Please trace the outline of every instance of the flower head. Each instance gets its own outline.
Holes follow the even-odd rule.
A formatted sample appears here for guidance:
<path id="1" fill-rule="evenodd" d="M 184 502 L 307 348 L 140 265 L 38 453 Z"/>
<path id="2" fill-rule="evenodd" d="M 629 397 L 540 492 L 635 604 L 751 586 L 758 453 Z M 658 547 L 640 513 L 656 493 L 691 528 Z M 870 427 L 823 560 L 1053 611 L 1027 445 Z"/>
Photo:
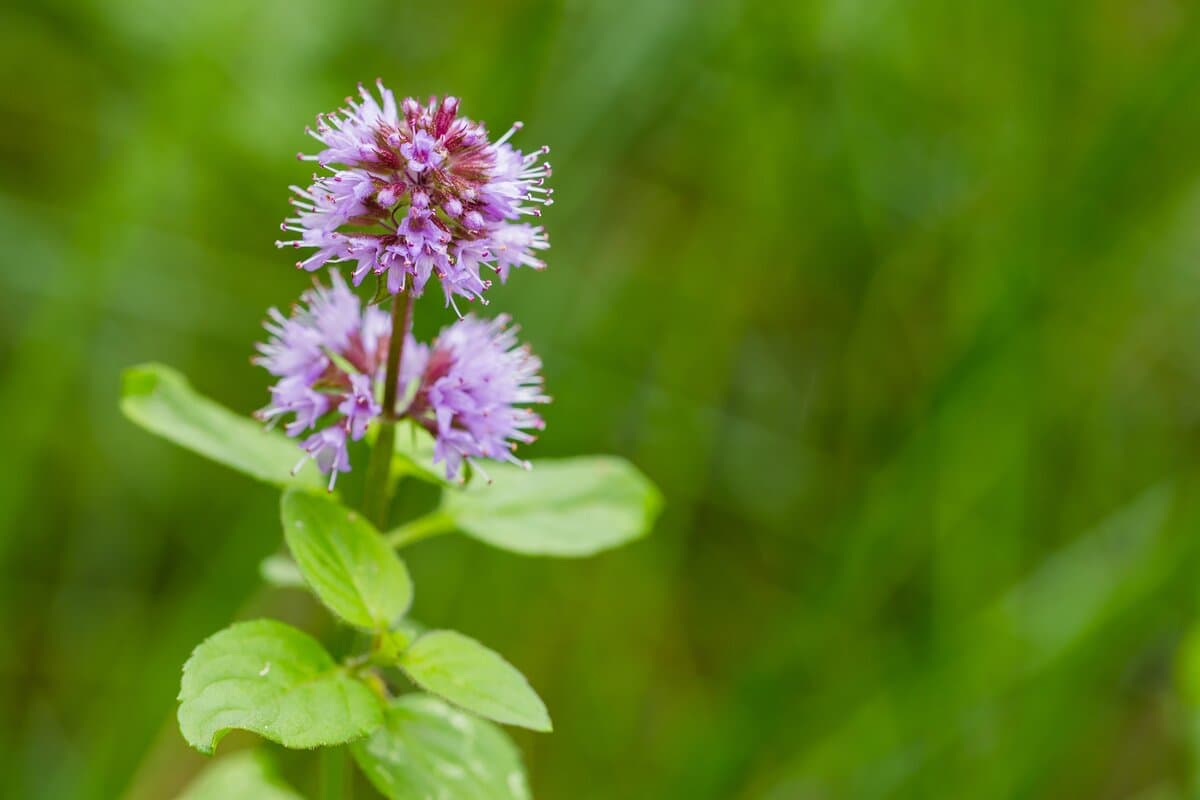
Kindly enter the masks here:
<path id="1" fill-rule="evenodd" d="M 442 330 L 433 345 L 416 353 L 410 368 L 419 375 L 419 384 L 406 413 L 435 437 L 434 462 L 444 463 L 449 479 L 457 478 L 464 460 L 490 458 L 529 467 L 513 453 L 518 443 L 531 443 L 535 438 L 530 432 L 544 428 L 543 420 L 525 405 L 550 402 L 542 390 L 541 361 L 525 346 L 517 346 L 516 327 L 508 327 L 509 317 L 502 315 L 491 321 L 468 316 Z"/>
<path id="2" fill-rule="evenodd" d="M 370 424 L 382 416 L 387 353 L 392 337 L 391 317 L 376 307 L 363 305 L 336 271 L 331 271 L 331 286 L 317 285 L 305 293 L 289 317 L 272 308 L 265 326 L 270 335 L 267 342 L 259 344 L 255 361 L 279 379 L 271 388 L 271 401 L 257 416 L 272 423 L 287 418 L 284 429 L 290 437 L 303 438 L 304 461 L 311 458 L 328 477 L 331 490 L 339 473 L 351 470 L 347 445 L 364 437 Z M 550 401 L 542 392 L 539 360 L 525 347 L 519 347 L 507 316 L 486 320 L 468 316 L 443 329 L 432 345 L 421 344 L 406 334 L 397 382 L 397 394 L 412 398 L 397 416 L 411 418 L 435 437 L 435 462 L 444 464 L 449 479 L 458 477 L 464 460 L 488 458 L 526 465 L 512 453 L 518 443 L 532 442 L 531 431 L 543 428 L 542 419 L 524 405 Z"/>
<path id="3" fill-rule="evenodd" d="M 339 473 L 351 469 L 346 449 L 348 441 L 362 439 L 370 422 L 382 412 L 377 398 L 377 386 L 383 379 L 390 329 L 389 317 L 376 307 L 365 307 L 335 271 L 329 288 L 317 285 L 305 293 L 289 318 L 272 308 L 266 326 L 270 340 L 257 346 L 259 355 L 253 360 L 279 379 L 271 389 L 271 401 L 257 416 L 272 422 L 291 415 L 284 429 L 295 438 L 317 429 L 303 441 L 303 449 L 329 477 L 331 490 Z"/>
<path id="4" fill-rule="evenodd" d="M 551 170 L 549 162 L 539 162 L 547 147 L 525 155 L 507 143 L 522 126 L 517 123 L 493 143 L 482 125 L 459 115 L 457 97 L 433 98 L 424 106 L 409 98 L 397 105 L 393 93 L 378 82 L 379 100 L 360 85 L 358 98 L 347 98 L 347 108 L 321 116 L 310 134 L 323 146 L 318 154 L 299 157 L 316 162 L 330 174 L 315 176 L 310 187 L 293 187 L 295 214 L 284 222 L 283 229 L 298 234 L 298 238 L 276 244 L 315 250 L 296 265 L 312 271 L 331 261 L 355 261 L 352 278 L 356 286 L 369 274 L 385 275 L 388 290 L 395 294 L 407 288 L 420 296 L 431 276 L 438 278 L 448 305 L 454 305 L 455 296 L 481 299 L 490 282 L 480 268 L 487 267 L 505 281 L 512 266 L 545 267 L 533 252 L 549 247 L 544 229 L 518 220 L 540 216 L 540 206 L 552 204 L 552 191 L 543 185 Z"/>

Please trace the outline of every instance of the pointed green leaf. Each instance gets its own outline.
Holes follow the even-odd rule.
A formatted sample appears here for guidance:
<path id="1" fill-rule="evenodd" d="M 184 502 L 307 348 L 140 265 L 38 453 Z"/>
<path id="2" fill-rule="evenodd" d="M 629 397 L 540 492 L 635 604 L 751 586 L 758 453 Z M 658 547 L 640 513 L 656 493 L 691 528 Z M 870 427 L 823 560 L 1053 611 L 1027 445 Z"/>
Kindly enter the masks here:
<path id="1" fill-rule="evenodd" d="M 447 480 L 444 467 L 433 463 L 434 438 L 424 429 L 408 420 L 397 424 L 395 435 L 395 447 L 393 459 L 393 471 L 399 475 L 411 476 L 428 483 L 445 487 L 458 488 L 459 484 Z"/>
<path id="2" fill-rule="evenodd" d="M 403 637 L 410 642 L 429 631 L 428 627 L 415 620 L 410 617 L 406 617 L 397 624 L 394 628 L 393 633 Z"/>
<path id="3" fill-rule="evenodd" d="M 491 483 L 479 480 L 463 490 L 444 492 L 442 508 L 462 531 L 493 546 L 523 554 L 571 557 L 587 556 L 641 537 L 649 531 L 661 507 L 660 494 L 650 481 L 628 462 L 617 457 L 595 456 L 558 460 L 535 461 L 530 471 L 506 464 L 486 466 Z"/>
<path id="4" fill-rule="evenodd" d="M 303 800 L 302 796 L 295 792 L 280 779 L 265 754 L 252 750 L 244 750 L 220 758 L 201 772 L 176 800 Z"/>
<path id="5" fill-rule="evenodd" d="M 520 672 L 497 653 L 469 637 L 453 631 L 443 630 L 423 634 L 400 656 L 399 664 L 414 683 L 464 709 L 496 721 L 542 731 L 549 731 L 552 727 L 545 705 Z"/>
<path id="6" fill-rule="evenodd" d="M 289 748 L 309 748 L 346 743 L 368 734 L 382 722 L 379 698 L 368 688 L 341 668 L 314 638 L 290 626 L 269 619 L 236 623 L 199 644 L 183 668 L 178 717 L 181 730 L 188 743 L 203 753 L 211 753 L 225 733 L 232 729 L 246 729 Z"/>
<path id="7" fill-rule="evenodd" d="M 295 485 L 323 487 L 326 483 L 314 465 L 308 462 L 293 476 L 292 471 L 305 455 L 295 442 L 281 433 L 264 429 L 260 423 L 235 413 L 196 392 L 181 373 L 162 364 L 144 364 L 127 369 L 123 374 L 121 409 L 129 419 L 142 427 L 198 454 L 262 481 L 280 486 Z"/>
<path id="8" fill-rule="evenodd" d="M 346 509 L 330 497 L 297 490 L 289 490 L 282 496 L 281 513 L 286 541 L 300 571 L 309 585 L 324 604 L 349 624 L 368 630 L 387 629 L 403 615 L 412 603 L 413 589 L 407 568 L 379 532 L 358 513 Z"/>
<path id="9" fill-rule="evenodd" d="M 425 800 L 432 797 L 444 797 L 456 800 L 529 800 L 530 794 L 518 751 L 503 731 L 496 726 L 452 708 L 436 698 L 421 694 L 410 694 L 395 699 L 386 712 L 384 725 L 371 736 L 351 746 L 354 758 L 375 787 L 390 800 Z"/>
<path id="10" fill-rule="evenodd" d="M 266 584 L 281 588 L 307 588 L 307 584 L 295 562 L 288 556 L 281 554 L 272 554 L 263 559 L 259 565 L 259 573 Z"/>

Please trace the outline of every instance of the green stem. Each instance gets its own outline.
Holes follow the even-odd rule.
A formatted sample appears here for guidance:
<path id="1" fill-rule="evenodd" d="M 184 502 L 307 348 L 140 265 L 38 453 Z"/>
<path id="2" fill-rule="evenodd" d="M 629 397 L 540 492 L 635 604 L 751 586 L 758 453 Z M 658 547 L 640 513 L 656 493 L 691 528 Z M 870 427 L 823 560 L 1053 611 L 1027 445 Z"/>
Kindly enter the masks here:
<path id="1" fill-rule="evenodd" d="M 380 528 L 386 526 L 392 491 L 391 468 L 395 443 L 395 426 L 400 364 L 404 345 L 411 317 L 413 298 L 411 294 L 403 292 L 394 296 L 391 313 L 391 334 L 387 355 L 382 416 L 380 430 L 373 447 L 367 471 L 363 505 L 364 514 Z"/>
<path id="2" fill-rule="evenodd" d="M 352 794 L 347 780 L 346 759 L 347 752 L 344 746 L 321 748 L 319 759 L 319 792 L 318 797 L 322 800 L 348 800 Z"/>
<path id="3" fill-rule="evenodd" d="M 388 544 L 396 549 L 409 545 L 427 538 L 452 531 L 455 527 L 453 520 L 447 513 L 439 509 L 402 525 L 387 533 L 385 537 Z"/>
<path id="4" fill-rule="evenodd" d="M 382 418 L 379 432 L 373 445 L 366 475 L 366 484 L 364 492 L 363 507 L 365 517 L 378 527 L 386 526 L 390 502 L 391 488 L 390 463 L 394 449 L 395 436 L 394 423 Z"/>

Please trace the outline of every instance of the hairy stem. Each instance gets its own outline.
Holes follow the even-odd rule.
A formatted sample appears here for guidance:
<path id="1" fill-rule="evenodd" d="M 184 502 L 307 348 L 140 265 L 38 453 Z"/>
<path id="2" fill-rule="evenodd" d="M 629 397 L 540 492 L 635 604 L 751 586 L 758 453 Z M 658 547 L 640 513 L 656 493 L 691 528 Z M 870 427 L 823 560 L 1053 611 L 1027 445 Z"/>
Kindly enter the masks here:
<path id="1" fill-rule="evenodd" d="M 379 434 L 373 447 L 367 472 L 363 506 L 364 515 L 379 527 L 386 527 L 392 492 L 391 467 L 395 442 L 395 423 L 397 416 L 396 408 L 401 359 L 412 312 L 413 296 L 406 291 L 394 296 L 391 313 L 391 333 L 387 355 L 383 407 Z"/>

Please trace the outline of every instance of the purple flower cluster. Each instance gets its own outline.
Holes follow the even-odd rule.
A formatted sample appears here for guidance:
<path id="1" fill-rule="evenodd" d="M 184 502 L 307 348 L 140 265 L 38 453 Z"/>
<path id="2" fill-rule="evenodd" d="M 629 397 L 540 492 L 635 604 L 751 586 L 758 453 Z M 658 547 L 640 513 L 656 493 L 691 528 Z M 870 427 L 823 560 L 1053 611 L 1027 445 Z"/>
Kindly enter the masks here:
<path id="1" fill-rule="evenodd" d="M 257 416 L 272 423 L 288 417 L 285 430 L 292 437 L 304 436 L 305 459 L 314 458 L 322 472 L 329 474 L 331 490 L 339 472 L 349 472 L 348 442 L 363 438 L 370 423 L 382 416 L 387 353 L 392 333 L 390 317 L 374 306 L 365 307 L 336 271 L 331 271 L 331 287 L 318 285 L 305 293 L 289 318 L 273 308 L 265 325 L 270 337 L 259 346 L 255 361 L 279 379 L 271 389 L 271 401 Z M 548 402 L 542 391 L 539 360 L 525 347 L 519 347 L 506 315 L 490 321 L 468 316 L 443 329 L 431 345 L 419 344 L 407 333 L 398 380 L 398 395 L 412 399 L 396 416 L 410 418 L 436 437 L 434 463 L 444 463 L 448 479 L 459 477 L 463 460 L 490 458 L 523 464 L 512 452 L 517 444 L 533 441 L 530 431 L 542 429 L 542 419 L 523 405 Z"/>
<path id="2" fill-rule="evenodd" d="M 352 279 L 356 286 L 369 274 L 385 275 L 387 290 L 394 294 L 407 289 L 419 297 L 431 276 L 438 277 L 448 305 L 454 305 L 455 295 L 475 300 L 492 284 L 480 274 L 485 266 L 506 280 L 511 267 L 544 268 L 536 253 L 549 247 L 544 228 L 520 220 L 541 215 L 539 206 L 551 204 L 552 191 L 543 185 L 551 170 L 549 162 L 538 162 L 548 147 L 524 154 L 507 143 L 522 124 L 517 123 L 493 143 L 482 125 L 458 115 L 459 99 L 433 97 L 425 106 L 408 97 L 398 106 L 392 92 L 379 83 L 380 101 L 360 85 L 360 99 L 347 98 L 348 108 L 318 118 L 317 128 L 308 131 L 324 147 L 317 155 L 299 156 L 330 171 L 306 188 L 293 187 L 295 215 L 284 222 L 283 229 L 300 237 L 277 245 L 316 249 L 296 266 L 314 271 L 328 262 L 355 261 Z"/>
<path id="3" fill-rule="evenodd" d="M 541 430 L 545 425 L 538 415 L 523 405 L 550 402 L 543 392 L 540 360 L 525 346 L 517 346 L 516 331 L 505 314 L 489 321 L 468 316 L 443 329 L 431 347 L 420 346 L 411 359 L 406 356 L 400 377 L 404 386 L 418 378 L 417 389 L 404 414 L 423 426 L 435 437 L 434 463 L 445 462 L 448 478 L 457 478 L 463 461 L 484 458 L 506 461 L 528 468 L 529 464 L 513 455 L 517 444 L 534 442 L 533 430 Z"/>
<path id="4" fill-rule="evenodd" d="M 312 431 L 303 442 L 303 448 L 330 477 L 331 490 L 339 472 L 349 471 L 348 440 L 362 439 L 370 422 L 382 413 L 375 385 L 383 376 L 391 326 L 389 317 L 377 307 L 362 308 L 361 303 L 335 271 L 329 289 L 318 284 L 305 293 L 289 318 L 273 307 L 265 326 L 271 338 L 257 346 L 259 355 L 253 360 L 279 379 L 271 388 L 271 402 L 256 415 L 272 424 L 290 414 L 285 430 L 289 436 L 298 437 Z"/>

